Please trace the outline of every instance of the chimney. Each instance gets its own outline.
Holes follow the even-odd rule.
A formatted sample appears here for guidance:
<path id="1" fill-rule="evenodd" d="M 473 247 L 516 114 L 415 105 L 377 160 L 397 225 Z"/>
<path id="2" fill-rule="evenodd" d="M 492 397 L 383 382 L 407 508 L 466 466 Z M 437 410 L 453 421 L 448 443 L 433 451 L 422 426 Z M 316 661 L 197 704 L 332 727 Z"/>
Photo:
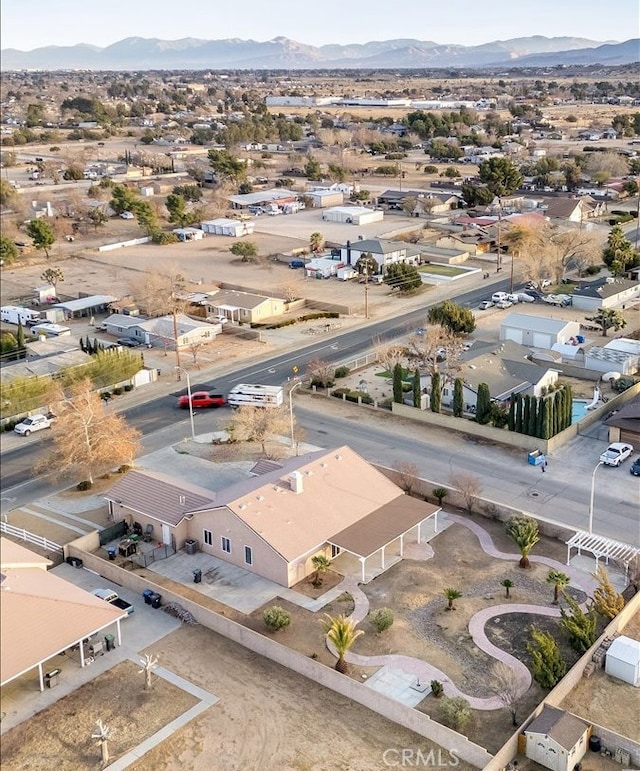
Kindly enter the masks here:
<path id="1" fill-rule="evenodd" d="M 303 491 L 303 475 L 298 471 L 293 471 L 290 476 L 290 482 L 291 490 L 295 493 L 300 495 Z"/>

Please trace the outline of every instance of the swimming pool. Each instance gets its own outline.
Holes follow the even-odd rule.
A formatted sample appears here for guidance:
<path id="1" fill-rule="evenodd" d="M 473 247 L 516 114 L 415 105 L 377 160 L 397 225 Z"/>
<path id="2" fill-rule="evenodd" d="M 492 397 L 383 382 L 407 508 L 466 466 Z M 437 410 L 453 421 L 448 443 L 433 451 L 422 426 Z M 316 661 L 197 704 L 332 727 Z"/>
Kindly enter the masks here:
<path id="1" fill-rule="evenodd" d="M 587 405 L 590 404 L 590 401 L 585 399 L 572 399 L 572 424 L 576 423 L 583 419 L 587 414 Z"/>

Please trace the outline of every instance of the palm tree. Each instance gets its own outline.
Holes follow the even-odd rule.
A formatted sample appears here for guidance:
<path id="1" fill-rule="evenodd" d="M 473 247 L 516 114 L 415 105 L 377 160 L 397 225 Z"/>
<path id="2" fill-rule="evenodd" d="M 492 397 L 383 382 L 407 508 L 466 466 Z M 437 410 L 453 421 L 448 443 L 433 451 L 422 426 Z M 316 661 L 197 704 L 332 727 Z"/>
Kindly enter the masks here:
<path id="1" fill-rule="evenodd" d="M 319 232 L 313 232 L 310 236 L 310 248 L 312 252 L 317 252 L 321 251 L 324 246 L 324 239 L 323 235 Z"/>
<path id="2" fill-rule="evenodd" d="M 448 496 L 449 492 L 446 488 L 442 487 L 437 487 L 432 490 L 432 495 L 436 498 L 440 507 L 442 506 L 442 502 L 445 497 Z"/>
<path id="3" fill-rule="evenodd" d="M 521 558 L 518 565 L 522 568 L 528 568 L 530 565 L 528 556 L 533 547 L 539 540 L 538 526 L 536 520 L 526 516 L 523 515 L 510 517 L 505 526 L 506 532 L 514 541 L 520 550 Z"/>
<path id="4" fill-rule="evenodd" d="M 325 614 L 325 618 L 320 622 L 327 637 L 334 647 L 338 657 L 335 667 L 335 670 L 345 674 L 347 670 L 347 664 L 344 657 L 354 643 L 365 632 L 356 629 L 356 622 L 342 614 L 335 617 Z"/>
<path id="5" fill-rule="evenodd" d="M 325 573 L 329 570 L 331 563 L 330 559 L 322 554 L 312 557 L 312 563 L 315 570 L 314 578 L 312 582 L 315 587 L 320 586 L 322 583 L 321 575 Z"/>
<path id="6" fill-rule="evenodd" d="M 559 599 L 559 589 L 567 585 L 568 585 L 570 580 L 568 576 L 560 571 L 553 569 L 549 571 L 546 582 L 554 585 L 554 595 L 553 604 L 557 606 Z"/>
<path id="7" fill-rule="evenodd" d="M 460 590 L 453 588 L 447 588 L 443 590 L 445 597 L 448 601 L 447 611 L 456 610 L 453 604 L 454 600 L 458 599 L 462 597 L 462 593 Z"/>
<path id="8" fill-rule="evenodd" d="M 505 589 L 505 596 L 508 600 L 510 597 L 510 589 L 514 586 L 514 582 L 512 580 L 508 579 L 504 579 L 501 583 L 501 584 Z"/>

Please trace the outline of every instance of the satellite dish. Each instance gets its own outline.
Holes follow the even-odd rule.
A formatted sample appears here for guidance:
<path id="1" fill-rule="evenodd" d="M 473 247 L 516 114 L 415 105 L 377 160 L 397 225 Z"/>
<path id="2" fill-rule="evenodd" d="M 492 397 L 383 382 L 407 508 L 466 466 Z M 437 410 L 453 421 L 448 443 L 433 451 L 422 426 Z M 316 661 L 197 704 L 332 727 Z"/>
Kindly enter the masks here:
<path id="1" fill-rule="evenodd" d="M 605 373 L 602 377 L 603 382 L 609 382 L 616 381 L 621 377 L 621 373 L 613 371 L 609 372 Z"/>

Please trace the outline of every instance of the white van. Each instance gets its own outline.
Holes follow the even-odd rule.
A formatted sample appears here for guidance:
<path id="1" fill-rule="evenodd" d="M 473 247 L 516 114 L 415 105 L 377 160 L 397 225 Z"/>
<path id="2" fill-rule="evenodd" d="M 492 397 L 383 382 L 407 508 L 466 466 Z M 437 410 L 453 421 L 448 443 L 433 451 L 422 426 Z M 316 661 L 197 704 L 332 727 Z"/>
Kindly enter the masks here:
<path id="1" fill-rule="evenodd" d="M 499 292 L 496 292 L 492 295 L 491 299 L 493 303 L 497 303 L 508 299 L 508 294 L 505 292 L 497 291 Z"/>

